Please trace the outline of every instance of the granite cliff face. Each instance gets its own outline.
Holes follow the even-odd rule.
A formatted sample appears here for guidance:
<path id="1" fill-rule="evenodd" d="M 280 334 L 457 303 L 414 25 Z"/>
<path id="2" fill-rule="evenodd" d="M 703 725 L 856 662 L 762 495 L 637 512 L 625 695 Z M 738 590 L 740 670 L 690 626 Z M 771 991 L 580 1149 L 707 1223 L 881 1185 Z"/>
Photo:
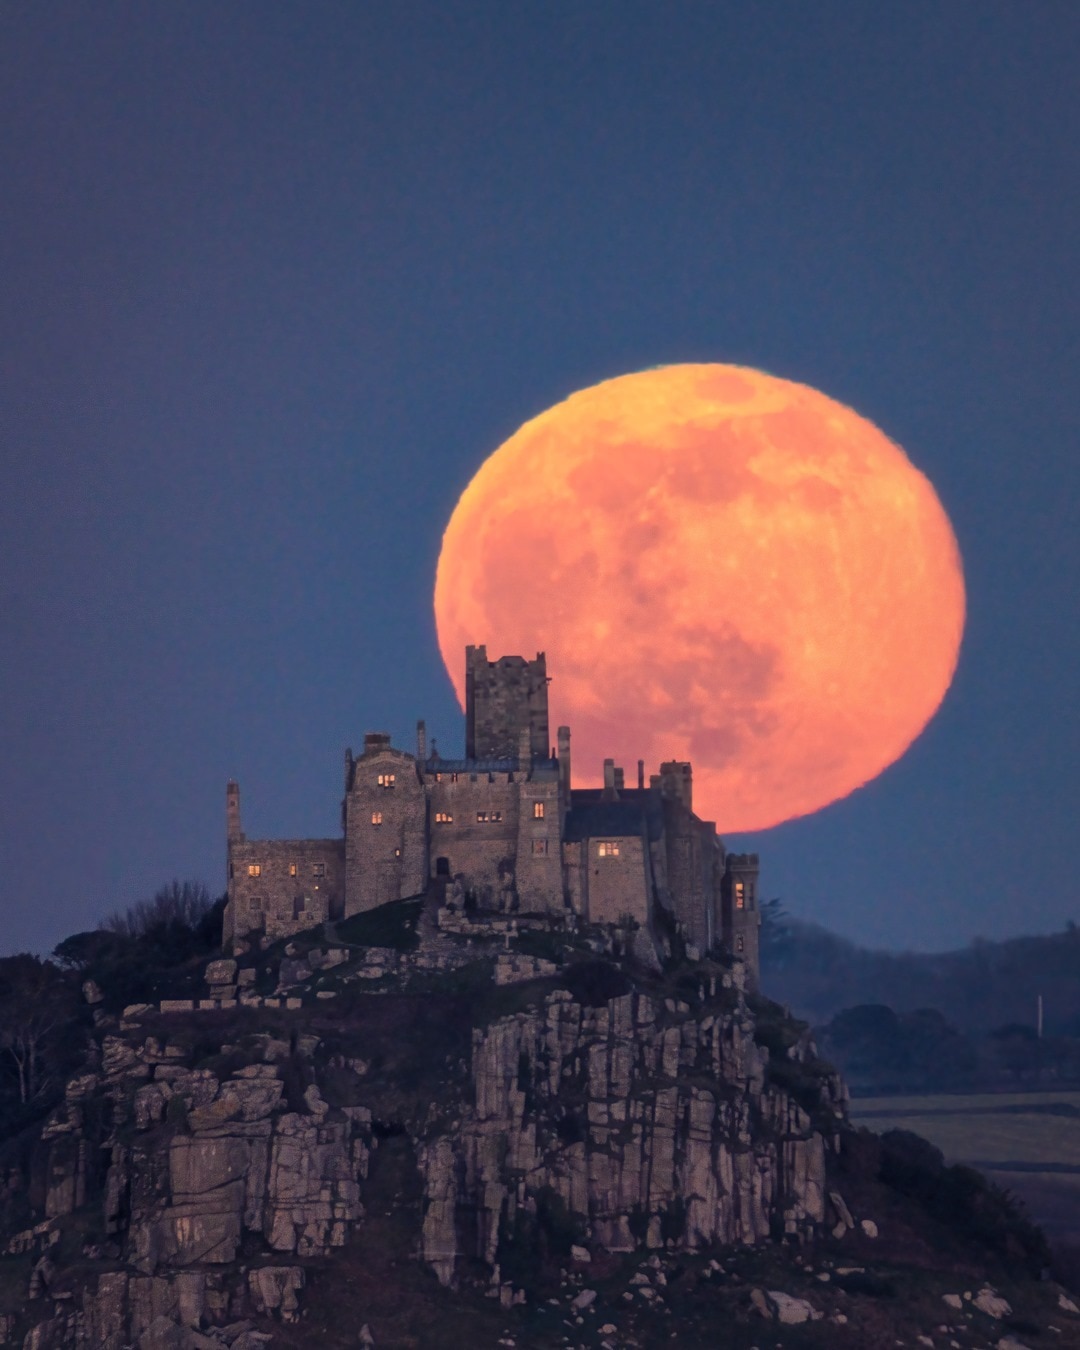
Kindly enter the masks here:
<path id="1" fill-rule="evenodd" d="M 554 1197 L 591 1243 L 608 1253 L 755 1243 L 770 1236 L 809 1237 L 826 1219 L 826 1138 L 789 1094 L 765 1081 L 769 1054 L 754 1041 L 754 1020 L 730 975 L 723 977 L 718 999 L 714 974 L 711 997 L 703 980 L 695 1009 L 686 1001 L 629 992 L 598 1007 L 582 1007 L 567 990 L 554 990 L 533 1008 L 473 1032 L 470 1102 L 456 1127 L 419 1143 L 427 1206 L 423 1227 L 422 1254 L 444 1283 L 451 1283 L 463 1254 L 495 1267 L 501 1245 L 518 1217 L 535 1218 L 538 1196 Z M 843 1121 L 845 1091 L 835 1075 L 821 1078 L 821 1104 Z M 474 1249 L 463 1252 L 458 1216 L 464 1209 L 476 1216 Z M 793 1053 L 808 1058 L 806 1042 Z"/>
<path id="2" fill-rule="evenodd" d="M 535 945 L 502 932 L 469 949 L 443 933 L 440 948 L 319 947 L 315 940 L 264 954 L 255 969 L 214 961 L 207 972 L 211 997 L 191 1005 L 134 1006 L 119 1017 L 96 1011 L 88 1061 L 42 1129 L 5 1144 L 6 1189 L 0 1202 L 0 1343 L 32 1350 L 256 1350 L 263 1346 L 607 1346 L 668 1344 L 675 1282 L 706 1310 L 678 1322 L 687 1347 L 699 1322 L 710 1346 L 720 1325 L 730 1345 L 754 1344 L 753 1318 L 769 1317 L 774 1340 L 788 1323 L 846 1324 L 837 1284 L 831 1314 L 818 1283 L 806 1289 L 811 1253 L 835 1250 L 816 1279 L 851 1268 L 879 1238 L 866 1179 L 878 1166 L 857 1165 L 843 1084 L 784 1010 L 744 991 L 739 963 L 682 962 L 657 975 L 579 943 Z"/>

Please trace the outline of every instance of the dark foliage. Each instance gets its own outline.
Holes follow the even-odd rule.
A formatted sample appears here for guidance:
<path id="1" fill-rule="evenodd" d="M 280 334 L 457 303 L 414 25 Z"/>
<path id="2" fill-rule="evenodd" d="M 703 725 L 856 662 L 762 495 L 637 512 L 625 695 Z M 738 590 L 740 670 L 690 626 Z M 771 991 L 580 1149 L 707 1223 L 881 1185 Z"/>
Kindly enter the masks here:
<path id="1" fill-rule="evenodd" d="M 392 948 L 399 951 L 413 950 L 418 944 L 419 937 L 417 929 L 423 904 L 422 898 L 390 902 L 374 909 L 356 914 L 337 924 L 337 933 L 342 941 L 356 945 Z"/>
<path id="2" fill-rule="evenodd" d="M 1019 1202 L 974 1169 L 960 1165 L 946 1166 L 942 1153 L 922 1137 L 908 1131 L 894 1130 L 881 1135 L 879 1177 L 890 1188 L 912 1199 L 942 1224 L 987 1250 L 1009 1266 L 1019 1265 L 1034 1278 L 1050 1265 L 1050 1255 L 1045 1236 L 1029 1219 Z"/>
<path id="3" fill-rule="evenodd" d="M 819 926 L 782 916 L 786 932 L 779 952 L 766 938 L 763 906 L 762 978 L 765 990 L 817 1025 L 830 1021 L 840 1010 L 863 1004 L 886 1004 L 901 1013 L 921 1008 L 937 1008 L 949 1023 L 963 1032 L 984 1034 L 1008 1021 L 1034 1027 L 1037 996 L 1043 995 L 1048 1035 L 1064 1036 L 1080 1034 L 1080 927 L 1072 923 L 1061 933 L 995 942 L 977 938 L 966 948 L 940 954 L 868 950 Z"/>
<path id="4" fill-rule="evenodd" d="M 81 1023 L 77 981 L 53 962 L 25 953 L 0 959 L 0 1134 L 9 1135 L 48 1112 L 59 1100 L 65 1078 L 77 1066 L 86 1041 Z"/>
<path id="5" fill-rule="evenodd" d="M 901 1014 L 882 1004 L 865 1004 L 839 1012 L 819 1034 L 822 1051 L 838 1067 L 853 1088 L 867 1092 L 891 1092 L 923 1089 L 956 1088 L 971 1082 L 979 1065 L 975 1046 L 934 1009 L 923 1009 Z"/>
<path id="6" fill-rule="evenodd" d="M 624 996 L 632 990 L 631 982 L 622 970 L 604 961 L 582 961 L 568 967 L 561 981 L 580 1005 L 592 1007 L 600 1007 L 617 998 Z"/>
<path id="7" fill-rule="evenodd" d="M 112 916 L 109 927 L 74 935 L 61 942 L 53 952 L 58 962 L 80 980 L 94 980 L 104 995 L 106 1011 L 116 1012 L 131 1003 L 154 1002 L 164 998 L 197 996 L 201 990 L 204 962 L 220 951 L 225 897 L 203 906 L 197 884 L 174 882 L 157 893 L 153 900 L 134 905 L 125 916 Z"/>

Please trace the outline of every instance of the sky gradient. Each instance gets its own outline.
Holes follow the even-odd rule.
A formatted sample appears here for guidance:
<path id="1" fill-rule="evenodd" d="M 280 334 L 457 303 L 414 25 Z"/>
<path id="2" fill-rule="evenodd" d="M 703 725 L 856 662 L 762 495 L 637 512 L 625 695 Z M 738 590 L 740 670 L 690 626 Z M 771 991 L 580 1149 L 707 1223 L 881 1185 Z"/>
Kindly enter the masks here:
<path id="1" fill-rule="evenodd" d="M 1080 116 L 1080 9 L 1071 1 L 890 4 L 439 3 L 137 6 L 104 2 L 0 10 L 0 748 L 4 950 L 43 949 L 179 875 L 224 888 L 224 781 L 239 778 L 249 835 L 326 836 L 338 827 L 343 748 L 382 728 L 408 748 L 419 715 L 447 754 L 463 744 L 463 724 L 437 648 L 431 594 L 442 529 L 480 462 L 523 422 L 580 387 L 660 363 L 716 360 L 751 365 L 819 388 L 877 423 L 933 482 L 951 518 L 964 559 L 969 611 L 959 670 L 941 711 L 906 756 L 866 789 L 814 816 L 730 843 L 762 852 L 762 889 L 799 915 L 871 944 L 928 949 L 1060 926 L 1080 916 L 1071 845 L 1077 812 L 1078 533 Z"/>

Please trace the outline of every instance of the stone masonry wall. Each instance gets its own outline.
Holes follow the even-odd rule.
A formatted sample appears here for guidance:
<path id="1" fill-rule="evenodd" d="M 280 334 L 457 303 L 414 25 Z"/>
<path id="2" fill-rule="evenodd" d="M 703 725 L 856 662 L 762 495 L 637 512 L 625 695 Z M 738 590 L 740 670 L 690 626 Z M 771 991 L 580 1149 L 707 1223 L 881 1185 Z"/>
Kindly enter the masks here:
<path id="1" fill-rule="evenodd" d="M 345 853 L 343 840 L 243 840 L 230 842 L 228 853 L 228 912 L 226 918 L 226 938 L 241 938 L 249 932 L 265 932 L 272 938 L 343 915 L 345 889 Z"/>
<path id="2" fill-rule="evenodd" d="M 489 663 L 485 646 L 466 648 L 466 757 L 478 759 L 517 758 L 520 732 L 528 729 L 532 755 L 546 758 L 550 752 L 546 663 L 543 652 L 530 662 L 519 656 L 507 656 Z"/>
<path id="3" fill-rule="evenodd" d="M 532 777 L 520 784 L 520 807 L 518 821 L 516 879 L 520 911 L 527 913 L 547 913 L 562 914 L 565 910 L 561 838 L 562 800 L 558 778 L 552 775 Z M 542 817 L 536 814 L 538 806 L 543 811 Z"/>
<path id="4" fill-rule="evenodd" d="M 462 875 L 465 888 L 482 908 L 499 908 L 500 867 L 508 867 L 512 876 L 516 860 L 519 825 L 520 784 L 510 781 L 510 773 L 446 773 L 437 781 L 428 780 L 431 871 L 435 872 L 439 857 L 446 858 L 450 876 Z M 449 821 L 440 821 L 439 816 L 449 816 Z"/>
<path id="5" fill-rule="evenodd" d="M 368 910 L 390 901 L 421 894 L 426 889 L 428 874 L 427 820 L 424 790 L 419 778 L 414 757 L 386 746 L 355 760 L 351 787 L 346 797 L 346 828 L 345 851 L 346 873 L 346 916 Z M 392 787 L 379 784 L 380 777 L 392 781 Z"/>
<path id="6" fill-rule="evenodd" d="M 601 840 L 591 838 L 582 848 L 580 857 L 584 873 L 585 912 L 588 922 L 598 924 L 618 924 L 628 916 L 642 927 L 649 925 L 651 888 L 645 845 L 642 838 L 623 836 L 612 842 L 619 850 L 617 854 L 600 856 Z"/>

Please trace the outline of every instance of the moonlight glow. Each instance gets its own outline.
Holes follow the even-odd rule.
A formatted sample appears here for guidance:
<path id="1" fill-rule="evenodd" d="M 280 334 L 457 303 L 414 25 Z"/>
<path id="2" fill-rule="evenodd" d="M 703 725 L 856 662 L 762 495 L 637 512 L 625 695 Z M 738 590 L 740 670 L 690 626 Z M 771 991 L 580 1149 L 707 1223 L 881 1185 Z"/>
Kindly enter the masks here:
<path id="1" fill-rule="evenodd" d="M 903 753 L 937 710 L 954 673 L 964 621 L 963 577 L 954 533 L 932 486 L 897 446 L 868 421 L 813 389 L 748 369 L 721 365 L 683 365 L 623 376 L 581 391 L 527 423 L 487 459 L 464 492 L 445 532 L 434 591 L 439 640 L 448 671 L 463 699 L 462 651 L 467 643 L 487 643 L 489 655 L 548 653 L 553 723 L 572 726 L 575 782 L 599 783 L 603 757 L 614 757 L 632 783 L 639 757 L 653 773 L 664 759 L 692 760 L 696 811 L 730 832 L 756 830 L 817 810 L 869 781 Z"/>

